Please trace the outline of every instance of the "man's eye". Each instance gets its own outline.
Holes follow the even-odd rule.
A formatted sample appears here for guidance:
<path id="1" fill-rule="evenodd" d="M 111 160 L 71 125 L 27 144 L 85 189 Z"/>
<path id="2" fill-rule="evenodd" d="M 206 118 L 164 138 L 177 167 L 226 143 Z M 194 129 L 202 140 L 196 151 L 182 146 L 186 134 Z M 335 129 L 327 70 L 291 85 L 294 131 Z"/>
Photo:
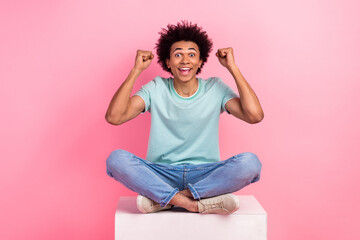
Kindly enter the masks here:
<path id="1" fill-rule="evenodd" d="M 196 55 L 194 53 L 190 53 L 189 56 L 194 57 Z"/>
<path id="2" fill-rule="evenodd" d="M 178 53 L 174 55 L 177 57 L 180 57 L 182 55 Z"/>

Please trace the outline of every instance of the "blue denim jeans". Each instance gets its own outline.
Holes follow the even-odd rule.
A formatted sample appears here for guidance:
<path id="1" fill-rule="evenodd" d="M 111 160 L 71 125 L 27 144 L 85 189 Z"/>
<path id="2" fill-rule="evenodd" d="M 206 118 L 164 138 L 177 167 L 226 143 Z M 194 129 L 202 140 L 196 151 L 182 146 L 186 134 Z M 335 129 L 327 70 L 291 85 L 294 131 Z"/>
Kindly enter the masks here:
<path id="1" fill-rule="evenodd" d="M 167 205 L 177 192 L 188 188 L 195 199 L 201 199 L 237 191 L 250 184 L 256 182 L 260 179 L 260 174 L 262 165 L 257 156 L 253 153 L 247 152 L 236 155 L 226 160 L 214 163 L 196 164 L 196 165 L 187 163 L 179 165 L 163 164 L 155 163 L 142 159 L 127 151 L 119 149 L 111 152 L 106 161 L 107 175 L 109 175 L 129 189 L 139 194 L 147 197 L 159 203 L 163 207 Z"/>

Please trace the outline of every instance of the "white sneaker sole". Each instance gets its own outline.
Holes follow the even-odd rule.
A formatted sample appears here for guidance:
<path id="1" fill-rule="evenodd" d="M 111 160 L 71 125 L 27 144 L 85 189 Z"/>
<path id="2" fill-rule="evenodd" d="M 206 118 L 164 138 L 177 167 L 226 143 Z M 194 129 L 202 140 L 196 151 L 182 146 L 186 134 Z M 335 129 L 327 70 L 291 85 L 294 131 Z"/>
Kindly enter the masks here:
<path id="1" fill-rule="evenodd" d="M 143 213 L 147 213 L 143 207 L 142 209 L 142 201 L 144 197 L 145 196 L 139 195 L 137 197 L 137 207 L 139 211 Z"/>
<path id="2" fill-rule="evenodd" d="M 240 207 L 240 202 L 237 196 L 231 193 L 230 195 L 236 203 L 236 208 L 233 212 L 237 211 Z"/>

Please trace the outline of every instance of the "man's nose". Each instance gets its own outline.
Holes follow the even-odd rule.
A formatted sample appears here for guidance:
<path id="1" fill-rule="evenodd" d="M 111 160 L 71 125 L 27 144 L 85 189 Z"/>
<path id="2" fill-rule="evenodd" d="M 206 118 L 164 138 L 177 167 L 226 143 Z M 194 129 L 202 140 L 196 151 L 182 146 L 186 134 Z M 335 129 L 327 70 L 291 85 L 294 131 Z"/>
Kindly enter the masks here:
<path id="1" fill-rule="evenodd" d="M 189 61 L 188 55 L 187 57 L 185 54 L 181 60 L 181 63 L 188 63 Z"/>

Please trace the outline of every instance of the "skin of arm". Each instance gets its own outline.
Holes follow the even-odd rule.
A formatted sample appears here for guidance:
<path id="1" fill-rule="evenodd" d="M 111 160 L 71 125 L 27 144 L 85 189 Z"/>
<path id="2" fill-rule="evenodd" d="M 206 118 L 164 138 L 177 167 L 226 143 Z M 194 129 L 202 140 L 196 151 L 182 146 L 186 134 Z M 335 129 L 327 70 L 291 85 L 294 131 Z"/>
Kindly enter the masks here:
<path id="1" fill-rule="evenodd" d="M 128 76 L 114 95 L 110 103 L 106 113 L 105 118 L 109 123 L 116 125 L 123 123 L 126 119 L 126 114 L 128 109 L 130 97 L 134 84 L 136 80 L 142 72 L 144 70 L 150 65 L 154 55 L 149 51 L 138 50 L 137 53 L 134 66 L 131 70 Z"/>
<path id="2" fill-rule="evenodd" d="M 264 113 L 261 106 L 259 101 L 255 93 L 250 86 L 241 73 L 235 62 L 233 51 L 231 47 L 225 48 L 218 49 L 216 55 L 218 59 L 222 66 L 226 67 L 233 77 L 236 83 L 238 90 L 240 98 L 234 98 L 228 101 L 225 106 L 228 111 L 233 115 L 238 118 L 243 120 L 251 124 L 260 122 L 264 117 Z"/>

